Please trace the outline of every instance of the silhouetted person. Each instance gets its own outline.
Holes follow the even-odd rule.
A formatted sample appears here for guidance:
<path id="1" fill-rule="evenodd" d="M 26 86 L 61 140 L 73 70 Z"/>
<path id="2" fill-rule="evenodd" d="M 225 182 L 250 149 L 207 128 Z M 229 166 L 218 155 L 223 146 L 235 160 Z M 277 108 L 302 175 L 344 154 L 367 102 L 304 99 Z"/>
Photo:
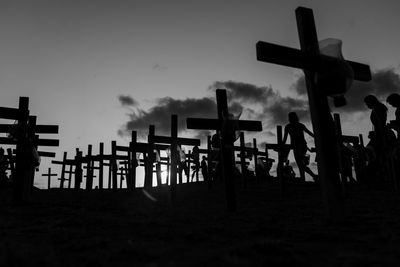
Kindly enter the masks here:
<path id="1" fill-rule="evenodd" d="M 193 182 L 195 177 L 196 177 L 196 181 L 198 182 L 198 174 L 200 166 L 199 152 L 199 148 L 198 146 L 194 146 L 192 150 L 192 157 L 194 165 L 194 170 L 191 177 L 192 182 Z"/>
<path id="2" fill-rule="evenodd" d="M 179 144 L 177 149 L 179 154 L 179 166 L 178 170 L 179 178 L 179 183 L 183 183 L 183 173 L 181 172 L 184 172 L 188 181 L 189 177 L 187 171 L 186 159 L 186 155 L 184 151 Z"/>
<path id="3" fill-rule="evenodd" d="M 222 172 L 221 167 L 221 156 L 220 145 L 221 145 L 219 132 L 218 131 L 212 136 L 211 141 L 211 145 L 212 151 L 210 157 L 211 155 L 211 163 L 212 165 L 210 169 L 211 170 L 210 177 L 214 180 L 218 179 L 217 178 L 221 181 Z"/>
<path id="4" fill-rule="evenodd" d="M 387 102 L 388 103 L 395 108 L 396 108 L 395 113 L 395 120 L 390 121 L 389 127 L 393 129 L 397 132 L 397 139 L 400 140 L 400 95 L 396 93 L 392 93 L 394 94 L 389 95 L 386 100 Z"/>
<path id="5" fill-rule="evenodd" d="M 377 145 L 381 146 L 385 145 L 386 122 L 387 120 L 387 107 L 382 103 L 373 95 L 369 95 L 364 98 L 364 101 L 367 107 L 372 110 L 371 112 L 370 119 L 373 126 L 373 129 L 375 133 L 375 136 Z"/>
<path id="6" fill-rule="evenodd" d="M 386 164 L 387 159 L 386 154 L 388 151 L 388 129 L 386 125 L 387 117 L 387 107 L 382 103 L 373 95 L 369 95 L 364 98 L 364 101 L 367 107 L 372 110 L 371 112 L 370 119 L 373 126 L 374 135 L 373 140 L 371 144 L 374 148 L 378 163 L 382 171 L 386 171 Z"/>
<path id="7" fill-rule="evenodd" d="M 201 170 L 204 181 L 205 181 L 209 182 L 208 169 L 206 158 L 205 156 L 202 157 L 201 166 Z"/>
<path id="8" fill-rule="evenodd" d="M 307 129 L 305 125 L 299 122 L 299 118 L 295 112 L 289 112 L 288 117 L 289 123 L 285 126 L 284 133 L 283 144 L 285 144 L 289 134 L 291 140 L 291 144 L 293 148 L 293 152 L 296 163 L 300 171 L 303 171 L 311 175 L 314 181 L 318 180 L 318 176 L 311 171 L 309 167 L 307 167 L 306 162 L 307 143 L 304 136 L 304 132 L 305 132 L 312 137 L 314 137 L 313 133 Z"/>

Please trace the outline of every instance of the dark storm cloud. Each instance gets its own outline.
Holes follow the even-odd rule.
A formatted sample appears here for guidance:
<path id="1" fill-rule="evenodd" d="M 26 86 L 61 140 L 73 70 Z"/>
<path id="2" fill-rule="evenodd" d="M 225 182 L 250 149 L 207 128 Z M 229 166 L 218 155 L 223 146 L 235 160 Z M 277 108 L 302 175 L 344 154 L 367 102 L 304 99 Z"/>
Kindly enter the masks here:
<path id="1" fill-rule="evenodd" d="M 130 96 L 126 95 L 120 95 L 119 94 L 118 99 L 122 106 L 137 106 L 138 104 L 138 102 Z"/>
<path id="2" fill-rule="evenodd" d="M 385 102 L 386 96 L 392 93 L 396 92 L 400 92 L 400 75 L 396 72 L 394 68 L 389 68 L 385 69 L 379 70 L 372 73 L 372 80 L 369 82 L 364 82 L 354 81 L 351 89 L 346 93 L 347 105 L 340 110 L 350 113 L 353 112 L 365 111 L 366 109 L 363 100 L 365 96 L 371 94 L 376 95 L 380 99 Z M 300 76 L 293 86 L 292 89 L 300 95 L 306 95 L 306 89 L 304 76 Z"/>
<path id="3" fill-rule="evenodd" d="M 277 125 L 285 125 L 288 121 L 288 112 L 296 112 L 301 122 L 302 121 L 309 120 L 309 115 L 308 104 L 306 100 L 299 98 L 300 99 L 289 97 L 280 97 L 279 95 L 273 104 L 264 108 L 264 113 L 267 118 L 270 125 L 274 127 Z"/>
<path id="4" fill-rule="evenodd" d="M 262 86 L 264 87 L 259 87 L 255 85 L 241 82 L 231 81 L 218 81 L 209 87 L 210 90 L 217 89 L 227 89 L 229 99 L 233 99 L 237 101 L 243 102 L 254 103 L 265 103 L 270 97 L 275 95 L 274 90 L 270 87 Z"/>
<path id="5" fill-rule="evenodd" d="M 254 118 L 268 122 L 267 123 L 266 128 L 273 128 L 277 124 L 283 124 L 287 123 L 287 114 L 292 111 L 297 112 L 300 119 L 309 119 L 307 101 L 302 98 L 283 97 L 275 90 L 271 87 L 261 86 L 261 87 L 251 84 L 233 81 L 229 81 L 223 82 L 219 81 L 214 83 L 209 89 L 217 89 L 215 88 L 227 89 L 231 101 L 237 101 L 243 105 L 248 104 L 260 104 L 262 107 L 262 112 L 258 112 L 258 114 L 252 109 L 245 109 L 252 113 Z"/>
<path id="6" fill-rule="evenodd" d="M 156 134 L 169 135 L 170 131 L 171 114 L 178 114 L 178 131 L 186 130 L 186 118 L 191 117 L 208 118 L 212 118 L 216 116 L 216 106 L 215 101 L 209 98 L 194 99 L 190 98 L 183 100 L 179 100 L 168 97 L 157 99 L 154 106 L 147 111 L 138 108 L 130 113 L 128 122 L 117 132 L 122 136 L 130 134 L 130 131 L 135 130 L 139 132 L 147 134 L 149 125 L 155 125 Z"/>

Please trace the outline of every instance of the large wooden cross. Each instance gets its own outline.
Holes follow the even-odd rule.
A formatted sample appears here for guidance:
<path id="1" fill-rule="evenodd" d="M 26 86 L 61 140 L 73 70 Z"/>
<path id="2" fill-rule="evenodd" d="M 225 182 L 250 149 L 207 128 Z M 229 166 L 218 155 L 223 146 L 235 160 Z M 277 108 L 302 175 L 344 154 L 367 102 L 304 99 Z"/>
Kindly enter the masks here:
<path id="1" fill-rule="evenodd" d="M 326 94 L 323 88 L 317 88 L 315 81 L 316 76 L 322 67 L 327 67 L 337 65 L 338 59 L 320 54 L 316 28 L 312 9 L 301 7 L 296 8 L 296 18 L 301 50 L 286 47 L 264 42 L 258 42 L 256 46 L 257 52 L 257 60 L 297 68 L 303 69 L 305 74 L 309 104 L 318 158 L 318 172 L 321 178 L 321 185 L 328 216 L 333 219 L 341 219 L 344 215 L 344 210 L 343 197 L 341 193 L 338 167 L 337 146 L 333 120 L 331 114 Z M 371 73 L 368 65 L 347 61 L 353 70 L 355 80 L 368 81 L 371 79 Z"/>
<path id="2" fill-rule="evenodd" d="M 234 178 L 234 168 L 235 164 L 234 155 L 234 140 L 233 136 L 235 131 L 262 131 L 262 124 L 260 121 L 238 120 L 229 119 L 229 112 L 228 108 L 226 90 L 218 89 L 216 91 L 218 118 L 216 119 L 187 118 L 187 129 L 212 130 L 216 130 L 221 133 L 220 138 L 222 162 L 222 172 L 226 187 L 226 194 L 228 211 L 235 211 L 237 206 L 236 201 Z"/>

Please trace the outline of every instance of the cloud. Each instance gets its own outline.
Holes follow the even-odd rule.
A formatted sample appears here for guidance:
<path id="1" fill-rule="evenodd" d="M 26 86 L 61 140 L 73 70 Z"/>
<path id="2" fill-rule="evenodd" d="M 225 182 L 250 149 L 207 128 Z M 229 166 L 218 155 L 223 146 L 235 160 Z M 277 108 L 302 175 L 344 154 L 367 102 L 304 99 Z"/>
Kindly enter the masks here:
<path id="1" fill-rule="evenodd" d="M 230 80 L 228 81 L 218 81 L 212 84 L 209 88 L 209 90 L 222 89 L 227 89 L 228 96 L 229 100 L 234 100 L 239 102 L 256 103 L 260 103 L 264 104 L 270 97 L 275 95 L 275 93 L 271 86 L 267 87 L 266 86 L 258 87 L 252 84 L 240 82 Z"/>
<path id="2" fill-rule="evenodd" d="M 247 116 L 253 119 L 261 120 L 265 122 L 265 128 L 273 128 L 278 124 L 287 124 L 287 114 L 292 111 L 297 112 L 300 119 L 309 119 L 308 104 L 304 97 L 282 97 L 279 93 L 270 86 L 258 86 L 251 84 L 229 80 L 224 82 L 219 81 L 210 86 L 209 91 L 218 88 L 223 88 L 227 89 L 230 101 L 235 101 L 243 107 L 246 105 L 260 105 L 260 110 L 256 111 L 255 109 L 246 107 L 244 110 Z"/>
<path id="3" fill-rule="evenodd" d="M 122 106 L 133 106 L 133 107 L 138 105 L 138 102 L 130 96 L 126 95 L 120 95 L 119 94 L 118 99 Z"/>
<path id="4" fill-rule="evenodd" d="M 337 110 L 344 112 L 349 113 L 365 111 L 367 110 L 363 101 L 364 97 L 370 94 L 376 95 L 381 101 L 385 101 L 387 95 L 396 92 L 400 92 L 400 76 L 394 68 L 387 68 L 372 72 L 372 79 L 370 82 L 366 82 L 354 81 L 351 89 L 346 93 L 347 105 Z M 300 76 L 291 88 L 293 90 L 300 95 L 306 95 L 306 88 L 304 76 Z"/>
<path id="5" fill-rule="evenodd" d="M 132 130 L 147 134 L 149 125 L 155 125 L 155 130 L 157 135 L 170 135 L 171 114 L 178 114 L 178 131 L 182 131 L 186 130 L 186 118 L 190 117 L 209 118 L 215 118 L 217 113 L 216 103 L 213 99 L 206 97 L 198 99 L 190 98 L 182 100 L 169 97 L 165 97 L 156 100 L 155 105 L 148 110 L 147 111 L 137 108 L 128 115 L 129 119 L 125 124 L 117 133 L 121 136 L 128 136 Z"/>

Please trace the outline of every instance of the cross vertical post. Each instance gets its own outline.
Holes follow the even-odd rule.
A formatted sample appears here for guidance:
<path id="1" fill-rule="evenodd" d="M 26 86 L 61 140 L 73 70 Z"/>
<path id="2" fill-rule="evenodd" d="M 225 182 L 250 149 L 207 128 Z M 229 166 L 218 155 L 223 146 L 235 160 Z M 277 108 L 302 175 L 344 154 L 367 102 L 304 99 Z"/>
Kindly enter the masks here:
<path id="1" fill-rule="evenodd" d="M 318 172 L 321 178 L 321 185 L 328 214 L 332 218 L 343 218 L 344 214 L 344 205 L 342 193 L 340 189 L 339 166 L 339 160 L 337 156 L 336 139 L 333 120 L 330 111 L 327 97 L 321 89 L 324 88 L 317 88 L 315 81 L 316 75 L 316 71 L 304 70 L 310 111 L 314 134 L 318 159 Z M 316 29 L 312 9 L 300 7 L 296 9 L 296 18 L 300 42 L 301 50 L 316 55 L 320 55 Z"/>
<path id="2" fill-rule="evenodd" d="M 92 190 L 93 186 L 93 161 L 91 160 L 92 152 L 92 145 L 89 144 L 88 147 L 87 157 L 86 164 L 87 162 L 86 177 L 86 191 L 88 191 Z"/>
<path id="3" fill-rule="evenodd" d="M 138 164 L 136 154 L 136 150 L 135 146 L 137 142 L 137 133 L 136 131 L 132 131 L 131 133 L 130 152 L 130 173 L 130 184 L 129 189 L 130 187 L 133 191 L 135 189 L 136 185 L 136 168 Z"/>
<path id="4" fill-rule="evenodd" d="M 26 162 L 24 153 L 28 149 L 27 145 L 28 146 L 26 138 L 18 138 L 16 150 L 17 152 L 16 156 L 15 173 L 14 195 L 14 199 L 18 202 L 23 202 L 29 200 L 30 196 L 30 190 L 26 191 L 24 185 L 27 181 L 28 178 L 24 170 L 26 166 L 27 162 Z M 18 129 L 26 129 L 28 121 L 29 115 L 29 97 L 20 97 L 19 100 L 19 108 L 18 108 L 21 113 L 18 119 Z"/>
<path id="5" fill-rule="evenodd" d="M 348 177 L 346 176 L 343 164 L 343 157 L 342 153 L 343 139 L 342 141 L 343 134 L 341 124 L 340 116 L 337 112 L 333 114 L 334 119 L 335 131 L 336 135 L 337 147 L 337 153 L 339 169 L 341 183 L 343 195 L 347 197 L 348 192 L 347 185 L 347 179 Z"/>
<path id="6" fill-rule="evenodd" d="M 156 135 L 155 134 L 155 126 L 153 125 L 149 125 L 148 144 L 147 159 L 146 157 L 145 164 L 145 176 L 144 187 L 147 188 L 151 188 L 153 185 L 153 177 L 154 149 L 154 143 L 152 140 L 152 136 Z"/>
<path id="7" fill-rule="evenodd" d="M 230 136 L 226 136 L 223 132 L 221 136 L 221 141 L 222 163 L 223 161 L 222 168 L 223 176 L 225 181 L 226 189 L 226 196 L 228 208 L 229 211 L 235 211 L 237 207 L 236 198 L 235 188 L 233 167 L 235 166 L 233 146 L 232 140 L 228 140 L 232 137 Z M 231 130 L 232 126 L 230 121 L 228 119 L 229 114 L 228 111 L 227 98 L 226 91 L 224 90 L 217 89 L 216 92 L 217 99 L 218 119 L 223 122 L 222 132 Z"/>
<path id="8" fill-rule="evenodd" d="M 174 201 L 176 197 L 177 174 L 178 168 L 177 170 L 178 160 L 177 142 L 178 132 L 178 118 L 176 114 L 172 114 L 171 117 L 171 146 L 170 150 L 171 160 L 171 169 L 170 182 L 170 186 L 171 200 Z"/>
<path id="9" fill-rule="evenodd" d="M 247 186 L 247 182 L 246 171 L 247 170 L 246 163 L 246 154 L 245 145 L 244 132 L 240 132 L 240 155 L 241 173 L 242 178 L 243 186 L 246 190 Z"/>
<path id="10" fill-rule="evenodd" d="M 99 189 L 102 190 L 103 188 L 104 164 L 103 158 L 104 154 L 104 143 L 102 142 L 100 142 L 99 147 L 99 179 L 98 184 L 99 182 Z"/>
<path id="11" fill-rule="evenodd" d="M 254 169 L 256 182 L 257 184 L 259 181 L 260 174 L 258 173 L 258 169 L 260 168 L 257 168 L 258 158 L 258 153 L 257 142 L 256 138 L 253 138 L 253 155 L 254 165 L 255 171 Z"/>
<path id="12" fill-rule="evenodd" d="M 284 166 L 283 162 L 284 158 L 283 147 L 283 140 L 282 127 L 283 126 L 279 125 L 277 127 L 277 134 L 278 154 L 278 159 L 277 174 L 279 181 L 280 189 L 281 193 L 281 197 L 283 197 L 285 190 L 285 178 L 283 174 L 283 166 Z"/>
<path id="13" fill-rule="evenodd" d="M 63 189 L 64 188 L 65 176 L 65 170 L 66 166 L 65 162 L 67 158 L 67 152 L 64 152 L 63 157 L 63 162 L 61 170 L 60 185 L 60 189 Z"/>
<path id="14" fill-rule="evenodd" d="M 81 167 L 82 161 L 82 152 L 77 149 L 76 148 L 75 165 L 76 163 L 75 172 L 75 187 L 74 185 L 75 190 L 79 190 L 81 186 L 82 178 L 82 165 Z"/>

